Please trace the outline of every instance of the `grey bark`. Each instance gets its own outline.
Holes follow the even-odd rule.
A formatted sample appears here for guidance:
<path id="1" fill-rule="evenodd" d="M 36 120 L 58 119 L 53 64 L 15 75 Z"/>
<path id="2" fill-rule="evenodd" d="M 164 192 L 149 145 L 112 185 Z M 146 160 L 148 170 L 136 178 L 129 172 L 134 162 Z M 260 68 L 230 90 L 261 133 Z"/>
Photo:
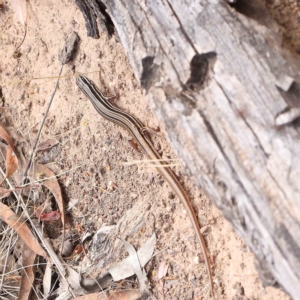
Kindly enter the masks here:
<path id="1" fill-rule="evenodd" d="M 170 143 L 182 161 L 185 169 L 231 222 L 238 233 L 258 258 L 258 267 L 264 283 L 271 286 L 278 283 L 295 299 L 300 299 L 300 154 L 299 128 L 300 104 L 300 64 L 299 57 L 291 50 L 282 47 L 281 29 L 272 20 L 264 8 L 254 1 L 242 1 L 242 11 L 222 0 L 199 1 L 187 0 L 107 0 L 106 5 L 137 79 L 146 92 L 150 104 L 158 119 L 164 126 Z"/>

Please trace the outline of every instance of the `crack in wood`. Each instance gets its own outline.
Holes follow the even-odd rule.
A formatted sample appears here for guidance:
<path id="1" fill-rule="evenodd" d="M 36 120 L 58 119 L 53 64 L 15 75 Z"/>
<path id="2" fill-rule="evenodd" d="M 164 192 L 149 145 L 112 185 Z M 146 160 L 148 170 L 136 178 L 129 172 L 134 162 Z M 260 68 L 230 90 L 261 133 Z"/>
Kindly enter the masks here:
<path id="1" fill-rule="evenodd" d="M 173 8 L 173 7 L 168 0 L 167 1 L 167 2 L 170 8 L 173 13 L 173 15 L 177 21 L 179 25 L 179 27 L 182 33 L 186 39 L 187 41 L 193 49 L 194 50 L 197 55 L 198 53 L 198 52 L 194 44 L 187 33 L 183 26 L 181 21 L 180 20 L 180 19 L 177 14 Z"/>
<path id="2" fill-rule="evenodd" d="M 90 5 L 88 0 L 87 1 L 83 0 L 75 0 L 75 2 L 79 9 L 82 13 L 84 17 L 87 31 L 87 36 L 90 36 L 96 39 L 99 38 L 99 31 L 97 25 L 95 13 L 93 11 Z"/>
<path id="3" fill-rule="evenodd" d="M 84 17 L 87 31 L 87 35 L 93 38 L 97 39 L 100 37 L 98 28 L 97 23 L 97 17 L 100 26 L 106 35 L 110 37 L 115 34 L 115 30 L 114 25 L 110 16 L 106 10 L 106 5 L 102 1 L 98 0 L 75 0 L 76 4 L 82 13 Z M 116 35 L 116 39 L 118 43 L 118 35 Z"/>

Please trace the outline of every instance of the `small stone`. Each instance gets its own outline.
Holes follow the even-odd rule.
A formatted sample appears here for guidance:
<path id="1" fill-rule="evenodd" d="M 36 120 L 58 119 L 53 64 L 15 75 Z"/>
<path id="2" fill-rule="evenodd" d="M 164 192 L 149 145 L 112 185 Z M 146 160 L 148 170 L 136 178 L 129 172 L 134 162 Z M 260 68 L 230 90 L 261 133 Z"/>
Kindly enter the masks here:
<path id="1" fill-rule="evenodd" d="M 201 234 L 207 233 L 206 232 L 209 228 L 209 226 L 203 226 L 200 230 Z"/>
<path id="2" fill-rule="evenodd" d="M 145 205 L 145 208 L 148 212 L 151 208 L 151 205 L 152 204 L 148 203 Z"/>
<path id="3" fill-rule="evenodd" d="M 201 263 L 200 262 L 199 256 L 195 256 L 193 259 L 193 263 L 196 265 Z"/>
<path id="4" fill-rule="evenodd" d="M 111 181 L 109 181 L 107 185 L 107 190 L 110 191 L 110 192 L 114 190 L 114 183 Z"/>
<path id="5" fill-rule="evenodd" d="M 191 281 L 196 279 L 195 276 L 195 274 L 194 273 L 190 273 L 188 276 L 188 280 Z"/>
<path id="6" fill-rule="evenodd" d="M 28 46 L 24 51 L 24 53 L 28 53 L 26 54 L 30 53 L 32 48 L 30 47 L 32 46 Z"/>
<path id="7" fill-rule="evenodd" d="M 169 192 L 168 198 L 172 200 L 175 199 L 175 194 L 173 192 Z"/>
<path id="8" fill-rule="evenodd" d="M 217 277 L 218 278 L 214 278 L 214 283 L 216 287 L 222 286 L 221 285 L 221 283 L 219 278 Z"/>
<path id="9" fill-rule="evenodd" d="M 239 295 L 243 296 L 244 294 L 244 288 L 241 286 L 237 288 L 237 291 Z"/>
<path id="10" fill-rule="evenodd" d="M 65 185 L 66 187 L 70 186 L 70 185 L 72 181 L 72 177 L 68 176 L 67 176 L 65 181 Z"/>
<path id="11" fill-rule="evenodd" d="M 20 51 L 16 50 L 13 54 L 13 58 L 16 59 L 20 58 L 22 54 Z"/>

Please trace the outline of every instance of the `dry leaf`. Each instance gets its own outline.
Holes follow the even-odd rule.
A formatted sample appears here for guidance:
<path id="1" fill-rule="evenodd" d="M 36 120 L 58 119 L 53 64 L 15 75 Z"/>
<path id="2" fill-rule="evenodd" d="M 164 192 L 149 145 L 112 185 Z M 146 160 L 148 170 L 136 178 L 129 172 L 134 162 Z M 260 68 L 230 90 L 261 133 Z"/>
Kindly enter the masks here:
<path id="1" fill-rule="evenodd" d="M 167 262 L 166 261 L 162 261 L 159 266 L 158 268 L 157 275 L 157 279 L 158 281 L 162 279 L 162 278 L 166 276 L 168 269 L 169 266 Z"/>
<path id="2" fill-rule="evenodd" d="M 61 300 L 70 299 L 71 294 L 79 295 L 83 295 L 84 294 L 84 290 L 82 288 L 80 283 L 81 279 L 81 275 L 76 271 L 70 267 L 66 266 L 67 274 L 68 274 L 66 280 L 62 277 L 60 275 L 59 279 L 60 283 L 60 287 L 58 288 L 57 293 L 59 296 L 54 299 L 58 300 Z"/>
<path id="3" fill-rule="evenodd" d="M 6 159 L 5 163 L 6 167 L 6 174 L 5 176 L 6 178 L 12 175 L 18 168 L 18 161 L 17 157 L 15 153 L 9 145 L 6 152 Z"/>
<path id="4" fill-rule="evenodd" d="M 168 270 L 169 265 L 166 261 L 162 261 L 159 266 L 158 268 L 157 275 L 157 279 L 160 283 L 162 288 L 162 291 L 163 299 L 165 299 L 165 295 L 164 286 L 165 280 L 164 280 Z"/>
<path id="5" fill-rule="evenodd" d="M 125 291 L 115 292 L 113 295 L 109 296 L 108 293 L 97 293 L 89 294 L 79 297 L 73 299 L 75 300 L 121 300 L 136 300 L 140 298 L 141 297 L 141 293 L 137 290 L 123 290 Z"/>
<path id="6" fill-rule="evenodd" d="M 83 249 L 82 245 L 78 244 L 75 248 L 73 252 L 73 255 L 77 255 L 82 253 Z"/>
<path id="7" fill-rule="evenodd" d="M 129 255 L 128 257 L 132 268 L 138 279 L 139 284 L 140 288 L 141 291 L 144 296 L 149 294 L 150 293 L 147 287 L 147 284 L 148 280 L 146 274 L 141 268 L 141 266 L 138 255 L 136 251 L 132 245 L 128 242 L 124 240 L 121 239 Z"/>
<path id="8" fill-rule="evenodd" d="M 47 150 L 53 147 L 59 143 L 57 139 L 51 138 L 53 139 L 49 139 L 39 144 L 36 151 L 39 152 L 37 151 L 42 151 Z"/>
<path id="9" fill-rule="evenodd" d="M 0 125 L 0 137 L 5 140 L 7 144 L 11 147 L 14 152 L 15 152 L 14 144 L 12 139 L 6 130 Z"/>
<path id="10" fill-rule="evenodd" d="M 132 139 L 128 139 L 128 142 L 131 147 L 135 150 L 138 150 L 138 145 L 136 141 Z"/>
<path id="11" fill-rule="evenodd" d="M 26 0 L 10 0 L 11 2 L 12 7 L 16 14 L 18 18 L 18 19 L 23 26 L 25 26 L 26 22 L 27 15 Z"/>
<path id="12" fill-rule="evenodd" d="M 129 256 L 122 261 L 109 268 L 108 271 L 112 276 L 115 282 L 126 278 L 131 276 L 135 274 L 131 266 L 130 260 Z M 156 242 L 156 239 L 155 232 L 151 237 L 137 252 L 138 257 L 141 267 L 144 267 L 148 262 L 151 258 L 154 251 L 155 246 Z"/>
<path id="13" fill-rule="evenodd" d="M 65 230 L 65 219 L 64 204 L 61 189 L 55 176 L 55 175 L 50 169 L 43 165 L 36 163 L 35 162 L 34 167 L 33 175 L 31 171 L 31 175 L 36 180 L 40 180 L 40 175 L 43 174 L 43 179 L 47 179 L 42 181 L 43 185 L 48 188 L 53 195 L 58 205 L 61 214 L 61 218 L 63 229 L 63 237 L 62 246 L 63 246 Z"/>
<path id="14" fill-rule="evenodd" d="M 43 285 L 44 299 L 48 299 L 48 295 L 49 295 L 51 291 L 51 287 L 52 271 L 52 263 L 48 261 L 46 267 L 45 271 L 44 272 L 43 281 Z"/>
<path id="15" fill-rule="evenodd" d="M 18 160 L 17 158 L 15 149 L 14 144 L 12 139 L 6 130 L 0 125 L 0 137 L 5 140 L 8 145 L 6 152 L 6 159 L 5 163 L 6 167 L 6 175 L 4 179 L 2 181 L 6 178 L 12 175 L 18 168 Z"/>
<path id="16" fill-rule="evenodd" d="M 0 202 L 0 218 L 5 222 L 19 234 L 22 239 L 28 246 L 31 249 L 37 254 L 46 257 L 46 256 L 42 248 L 33 235 L 26 223 L 12 211 L 9 207 L 4 204 Z"/>
<path id="17" fill-rule="evenodd" d="M 13 299 L 17 297 L 17 293 L 19 289 L 21 280 L 21 277 L 19 271 L 19 265 L 17 265 L 15 256 L 11 254 L 7 254 L 7 247 L 3 247 L 0 251 L 0 271 L 1 277 L 0 277 L 3 281 L 0 298 L 3 299 L 7 299 L 9 294 L 13 296 L 9 299 Z M 3 297 L 3 291 L 5 291 L 6 289 L 6 297 Z"/>
<path id="18" fill-rule="evenodd" d="M 24 243 L 23 245 L 22 254 L 22 266 L 21 283 L 18 300 L 26 300 L 30 299 L 30 297 L 34 280 L 35 279 L 36 265 L 35 266 L 36 253 L 34 252 Z"/>

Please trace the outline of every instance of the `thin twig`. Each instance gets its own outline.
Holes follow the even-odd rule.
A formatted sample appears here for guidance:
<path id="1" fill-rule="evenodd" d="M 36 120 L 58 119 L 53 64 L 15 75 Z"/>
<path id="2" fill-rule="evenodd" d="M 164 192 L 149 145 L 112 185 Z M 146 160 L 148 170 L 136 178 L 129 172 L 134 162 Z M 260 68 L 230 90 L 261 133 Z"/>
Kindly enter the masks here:
<path id="1" fill-rule="evenodd" d="M 31 155 L 25 170 L 23 178 L 23 183 L 26 178 L 34 157 L 39 139 L 45 122 L 52 103 L 58 86 L 58 84 L 63 67 L 63 65 L 61 65 L 61 68 L 59 73 L 58 78 L 56 82 L 54 90 L 52 94 L 47 108 L 38 133 L 37 136 L 37 137 L 34 143 Z"/>
<path id="2" fill-rule="evenodd" d="M 25 30 L 23 38 L 21 42 L 16 48 L 14 52 L 16 52 L 20 47 L 23 43 L 25 39 L 27 32 L 27 23 L 25 23 Z"/>

